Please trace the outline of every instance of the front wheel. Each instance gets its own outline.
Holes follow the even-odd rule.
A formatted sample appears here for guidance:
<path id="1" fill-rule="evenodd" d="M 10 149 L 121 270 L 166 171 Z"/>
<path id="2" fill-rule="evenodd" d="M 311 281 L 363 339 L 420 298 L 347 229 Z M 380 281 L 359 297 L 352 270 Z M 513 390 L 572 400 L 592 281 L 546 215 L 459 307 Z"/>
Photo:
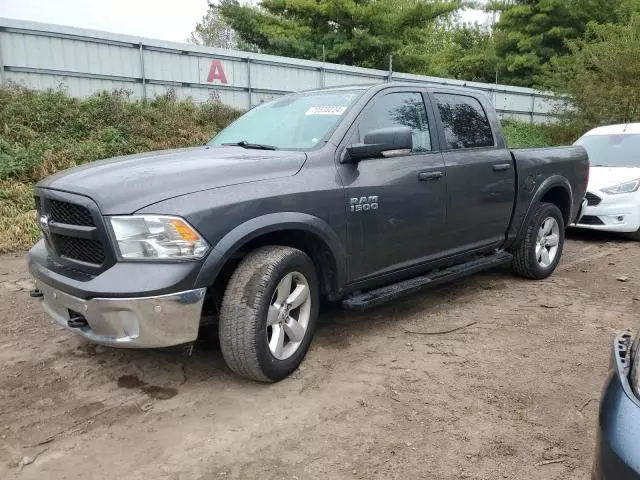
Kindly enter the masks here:
<path id="1" fill-rule="evenodd" d="M 305 253 L 294 248 L 279 246 L 267 246 L 253 251 L 240 263 L 229 281 L 222 303 L 219 326 L 219 336 L 222 353 L 227 364 L 236 374 L 258 381 L 271 382 L 280 380 L 292 373 L 302 361 L 309 347 L 314 331 L 319 309 L 319 290 L 317 277 L 313 263 Z"/>
<path id="2" fill-rule="evenodd" d="M 512 265 L 514 272 L 523 277 L 533 279 L 544 279 L 553 273 L 559 263 L 563 249 L 565 237 L 565 229 L 564 220 L 561 212 L 557 206 L 549 203 L 542 203 L 537 206 L 526 227 L 524 238 L 514 251 L 514 259 Z"/>

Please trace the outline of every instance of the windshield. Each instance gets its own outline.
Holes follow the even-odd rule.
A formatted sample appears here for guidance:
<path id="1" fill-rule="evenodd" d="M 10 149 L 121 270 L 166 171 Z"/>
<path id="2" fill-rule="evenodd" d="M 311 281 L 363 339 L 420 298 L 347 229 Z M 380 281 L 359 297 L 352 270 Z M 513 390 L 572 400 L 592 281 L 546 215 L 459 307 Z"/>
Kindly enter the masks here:
<path id="1" fill-rule="evenodd" d="M 267 145 L 282 149 L 309 149 L 317 146 L 336 125 L 352 103 L 361 95 L 364 90 L 343 90 L 341 91 L 323 91 L 287 96 L 256 107 L 249 111 L 222 131 L 210 141 L 208 145 L 217 145 L 242 142 L 257 145 Z"/>
<path id="2" fill-rule="evenodd" d="M 586 149 L 589 156 L 591 166 L 624 167 L 640 167 L 640 134 L 619 134 L 615 135 L 590 135 L 584 136 L 577 141 L 575 145 L 581 145 Z"/>

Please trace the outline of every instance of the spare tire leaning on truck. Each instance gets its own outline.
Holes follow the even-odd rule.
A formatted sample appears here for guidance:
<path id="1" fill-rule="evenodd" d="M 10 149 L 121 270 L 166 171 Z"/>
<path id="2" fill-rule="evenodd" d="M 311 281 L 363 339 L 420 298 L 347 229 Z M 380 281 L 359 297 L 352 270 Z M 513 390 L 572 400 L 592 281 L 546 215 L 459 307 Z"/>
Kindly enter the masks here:
<path id="1" fill-rule="evenodd" d="M 487 96 L 475 90 L 445 86 L 389 83 L 372 86 L 344 86 L 288 95 L 253 108 L 202 147 L 143 154 L 100 161 L 58 173 L 40 182 L 35 188 L 36 206 L 43 237 L 28 253 L 29 269 L 43 295 L 45 311 L 60 325 L 93 342 L 119 347 L 153 348 L 195 342 L 203 319 L 217 321 L 222 353 L 231 370 L 254 381 L 273 382 L 284 378 L 296 369 L 308 351 L 315 329 L 321 300 L 338 301 L 347 309 L 364 310 L 412 293 L 492 267 L 511 264 L 517 274 L 534 279 L 545 278 L 555 270 L 563 250 L 565 226 L 576 220 L 586 189 L 588 158 L 582 147 L 508 150 L 497 115 Z"/>

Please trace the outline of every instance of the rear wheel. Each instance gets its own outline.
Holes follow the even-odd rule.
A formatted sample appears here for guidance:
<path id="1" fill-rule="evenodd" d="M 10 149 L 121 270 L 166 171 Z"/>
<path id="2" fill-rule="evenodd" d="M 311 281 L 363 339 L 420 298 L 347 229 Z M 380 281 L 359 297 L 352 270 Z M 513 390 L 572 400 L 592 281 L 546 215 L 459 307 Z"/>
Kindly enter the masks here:
<path id="1" fill-rule="evenodd" d="M 305 253 L 292 247 L 268 246 L 256 250 L 248 255 L 239 265 L 229 281 L 224 297 L 220 316 L 219 335 L 222 353 L 228 366 L 237 374 L 255 380 L 269 382 L 281 380 L 294 371 L 304 358 L 312 338 L 318 314 L 319 290 L 316 272 L 312 261 Z"/>
<path id="2" fill-rule="evenodd" d="M 536 208 L 527 225 L 524 237 L 520 245 L 515 249 L 512 267 L 515 273 L 526 278 L 537 279 L 543 279 L 552 274 L 560 260 L 563 250 L 565 235 L 565 226 L 562 214 L 557 206 L 549 203 L 541 203 Z"/>

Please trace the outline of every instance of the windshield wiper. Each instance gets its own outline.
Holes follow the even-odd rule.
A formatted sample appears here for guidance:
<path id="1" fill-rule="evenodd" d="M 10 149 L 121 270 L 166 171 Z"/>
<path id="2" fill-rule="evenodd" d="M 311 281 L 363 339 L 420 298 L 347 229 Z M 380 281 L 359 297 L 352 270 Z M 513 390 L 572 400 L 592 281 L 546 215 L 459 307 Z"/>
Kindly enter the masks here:
<path id="1" fill-rule="evenodd" d="M 262 144 L 258 144 L 250 143 L 245 140 L 241 140 L 241 141 L 229 143 L 223 143 L 220 145 L 227 146 L 239 146 L 246 149 L 271 150 L 277 150 L 277 147 L 269 145 Z"/>

